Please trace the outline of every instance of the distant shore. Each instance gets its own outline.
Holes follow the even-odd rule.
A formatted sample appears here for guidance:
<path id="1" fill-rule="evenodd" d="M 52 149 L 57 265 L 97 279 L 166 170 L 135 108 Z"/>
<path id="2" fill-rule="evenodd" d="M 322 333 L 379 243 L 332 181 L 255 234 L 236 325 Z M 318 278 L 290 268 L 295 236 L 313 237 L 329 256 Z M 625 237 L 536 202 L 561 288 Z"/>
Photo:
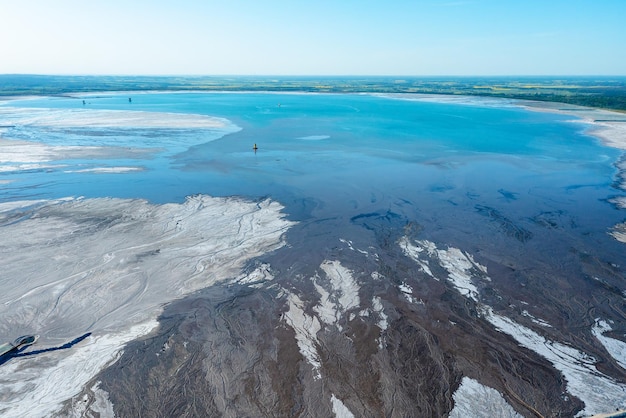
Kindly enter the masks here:
<path id="1" fill-rule="evenodd" d="M 582 122 L 589 125 L 589 129 L 586 133 L 598 138 L 606 145 L 615 148 L 626 150 L 626 114 L 614 111 L 580 106 L 566 105 L 561 103 L 549 102 L 520 101 L 523 107 L 533 111 L 542 111 L 563 114 L 573 116 L 582 120 Z"/>
<path id="2" fill-rule="evenodd" d="M 321 93 L 433 94 L 453 97 L 468 96 L 553 102 L 598 108 L 626 111 L 626 76 L 410 76 L 406 75 L 372 76 L 363 75 L 339 76 L 288 76 L 282 75 L 262 76 L 82 76 L 0 74 L 0 97 L 34 95 L 62 96 L 79 93 L 94 94 L 113 91 L 122 92 L 178 91 L 235 92 Z"/>
<path id="3" fill-rule="evenodd" d="M 520 107 L 532 111 L 555 113 L 573 116 L 583 124 L 587 124 L 589 128 L 586 133 L 600 139 L 605 146 L 626 150 L 626 113 L 598 108 L 574 105 L 557 102 L 540 101 L 468 95 L 463 95 L 396 93 L 398 94 L 374 94 L 384 97 L 399 98 L 408 100 L 438 102 L 454 104 L 500 106 L 507 105 L 513 107 Z"/>

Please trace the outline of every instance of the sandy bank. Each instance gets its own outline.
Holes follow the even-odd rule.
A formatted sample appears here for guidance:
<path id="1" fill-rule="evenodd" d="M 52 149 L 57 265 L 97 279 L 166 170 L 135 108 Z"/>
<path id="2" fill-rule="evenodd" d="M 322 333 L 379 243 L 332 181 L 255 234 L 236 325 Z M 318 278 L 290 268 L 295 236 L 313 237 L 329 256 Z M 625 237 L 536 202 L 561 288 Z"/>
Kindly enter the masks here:
<path id="1" fill-rule="evenodd" d="M 194 133 L 193 139 L 201 143 L 217 139 L 241 129 L 225 119 L 204 115 L 155 112 L 78 109 L 48 109 L 5 107 L 0 109 L 0 125 L 5 127 L 0 130 L 0 172 L 10 172 L 60 168 L 50 163 L 62 160 L 81 159 L 141 159 L 148 158 L 164 149 L 185 149 L 191 145 L 188 134 L 192 129 Z M 142 166 L 126 167 L 90 168 L 95 173 L 124 172 L 142 170 Z M 166 133 L 155 142 L 150 136 L 154 130 L 162 130 Z M 54 137 L 56 142 L 49 140 Z"/>
<path id="2" fill-rule="evenodd" d="M 94 146 L 61 146 L 47 145 L 42 143 L 26 141 L 12 140 L 0 138 L 0 164 L 4 164 L 4 167 L 0 167 L 0 171 L 11 171 L 23 169 L 44 168 L 48 167 L 44 163 L 68 159 L 88 159 L 101 158 L 105 159 L 126 158 L 137 158 L 146 157 L 153 153 L 155 150 L 136 148 L 108 147 Z"/>
<path id="3" fill-rule="evenodd" d="M 525 108 L 534 111 L 541 111 L 568 115 L 575 117 L 588 126 L 587 133 L 601 139 L 605 145 L 616 148 L 626 150 L 626 114 L 613 111 L 570 105 L 560 103 L 527 101 L 518 101 Z"/>
<path id="4" fill-rule="evenodd" d="M 179 129 L 201 128 L 210 129 L 221 129 L 236 128 L 226 119 L 204 115 L 166 112 L 130 111 L 113 110 L 73 109 L 26 108 L 6 107 L 0 109 L 0 118 L 9 122 L 13 125 L 29 125 L 44 126 L 54 128 L 84 127 L 101 128 L 113 127 L 118 128 L 156 128 Z"/>

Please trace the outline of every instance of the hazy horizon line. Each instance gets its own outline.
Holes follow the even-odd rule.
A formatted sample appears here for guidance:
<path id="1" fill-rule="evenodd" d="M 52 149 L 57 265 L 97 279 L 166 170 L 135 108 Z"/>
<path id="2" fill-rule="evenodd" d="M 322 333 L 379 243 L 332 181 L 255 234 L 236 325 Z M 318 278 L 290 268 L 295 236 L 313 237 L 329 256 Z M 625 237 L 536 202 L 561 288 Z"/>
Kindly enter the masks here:
<path id="1" fill-rule="evenodd" d="M 574 77 L 578 78 L 599 77 L 603 78 L 610 77 L 622 77 L 626 78 L 626 74 L 460 74 L 456 75 L 452 74 L 425 74 L 421 75 L 401 74 L 184 74 L 180 73 L 166 74 L 117 73 L 17 73 L 0 73 L 0 76 L 37 76 L 60 77 L 164 77 L 187 77 L 191 78 L 204 77 L 251 77 L 268 78 L 272 77 L 295 78 L 299 77 L 346 78 L 366 77 L 369 78 L 387 78 L 394 77 L 417 78 L 485 78 L 490 77 L 503 78 L 524 77 L 537 78 L 542 77 L 546 78 L 553 77 Z"/>

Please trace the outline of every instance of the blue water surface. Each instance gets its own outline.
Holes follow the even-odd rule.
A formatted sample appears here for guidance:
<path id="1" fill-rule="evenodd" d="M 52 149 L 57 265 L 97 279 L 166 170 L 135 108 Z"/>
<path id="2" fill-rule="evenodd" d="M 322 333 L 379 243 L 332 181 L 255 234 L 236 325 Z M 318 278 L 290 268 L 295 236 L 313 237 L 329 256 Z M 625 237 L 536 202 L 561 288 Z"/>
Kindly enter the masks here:
<path id="1" fill-rule="evenodd" d="M 142 94 L 119 93 L 69 97 L 38 98 L 8 102 L 2 106 L 35 109 L 82 109 L 140 111 L 200 114 L 225 118 L 242 129 L 221 137 L 214 132 L 191 128 L 151 129 L 113 128 L 59 130 L 24 125 L 5 129 L 2 136 L 57 145 L 91 145 L 153 149 L 153 154 L 139 158 L 55 161 L 60 168 L 2 173 L 1 178 L 12 182 L 2 185 L 0 201 L 71 196 L 141 198 L 157 203 L 179 202 L 189 195 L 201 193 L 216 196 L 272 197 L 287 206 L 287 212 L 295 219 L 351 218 L 365 213 L 390 211 L 427 225 L 432 233 L 488 235 L 490 230 L 511 221 L 531 231 L 542 225 L 608 241 L 606 230 L 625 217 L 606 200 L 623 192 L 614 187 L 619 150 L 608 148 L 584 133 L 582 124 L 573 122 L 571 116 L 529 111 L 503 102 L 501 107 L 491 104 L 452 104 L 363 95 L 244 93 L 158 93 Z M 116 174 L 67 172 L 91 166 L 142 166 L 145 171 Z"/>

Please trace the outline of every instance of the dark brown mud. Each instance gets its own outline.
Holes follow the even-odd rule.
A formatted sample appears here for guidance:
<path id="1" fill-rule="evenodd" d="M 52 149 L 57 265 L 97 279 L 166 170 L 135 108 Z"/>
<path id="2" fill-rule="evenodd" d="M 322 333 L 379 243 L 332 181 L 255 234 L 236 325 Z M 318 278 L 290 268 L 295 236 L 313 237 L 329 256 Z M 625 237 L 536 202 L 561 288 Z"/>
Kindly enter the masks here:
<path id="1" fill-rule="evenodd" d="M 613 320 L 616 336 L 626 329 L 626 306 L 618 285 L 623 279 L 623 269 L 595 255 L 570 249 L 563 265 L 546 263 L 545 258 L 516 259 L 485 251 L 475 254 L 476 260 L 488 267 L 491 282 L 480 282 L 481 303 L 464 296 L 446 281 L 447 272 L 431 262 L 436 281 L 399 250 L 399 237 L 421 238 L 424 228 L 393 212 L 376 212 L 353 217 L 350 229 L 354 241 L 341 241 L 333 220 L 297 225 L 288 235 L 289 246 L 249 265 L 250 272 L 262 262 L 269 264 L 273 278 L 250 285 L 222 283 L 166 306 L 159 320 L 160 328 L 147 338 L 128 344 L 121 358 L 94 379 L 108 395 L 117 417 L 143 416 L 306 417 L 332 416 L 337 399 L 357 417 L 446 417 L 454 407 L 454 395 L 464 375 L 498 391 L 519 414 L 529 417 L 570 417 L 584 408 L 583 402 L 568 393 L 566 379 L 546 358 L 518 344 L 512 337 L 495 329 L 481 314 L 482 303 L 531 329 L 539 330 L 550 339 L 577 347 L 598 360 L 597 369 L 620 382 L 626 382 L 626 373 L 589 332 L 597 316 Z M 318 372 L 303 354 L 296 330 L 285 321 L 291 294 L 301 299 L 303 316 L 322 318 L 318 309 L 323 300 L 316 285 L 331 291 L 319 266 L 326 260 L 337 260 L 350 271 L 358 287 L 359 304 L 337 314 L 336 324 L 323 323 L 312 344 L 320 363 Z M 521 245 L 532 241 L 532 235 L 496 211 L 482 210 L 501 230 L 503 240 Z M 388 325 L 381 325 L 382 315 L 373 304 L 378 298 Z M 531 318 L 538 317 L 553 326 L 541 328 Z M 410 297 L 398 288 L 403 284 L 411 287 Z M 536 228 L 546 228 L 542 220 Z"/>

